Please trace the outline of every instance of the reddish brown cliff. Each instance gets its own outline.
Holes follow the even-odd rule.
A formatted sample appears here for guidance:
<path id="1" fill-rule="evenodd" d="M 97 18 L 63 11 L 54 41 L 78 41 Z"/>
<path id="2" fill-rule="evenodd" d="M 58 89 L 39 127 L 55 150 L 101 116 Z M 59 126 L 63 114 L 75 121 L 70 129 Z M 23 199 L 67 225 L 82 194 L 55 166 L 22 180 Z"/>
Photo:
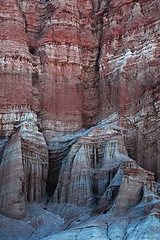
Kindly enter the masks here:
<path id="1" fill-rule="evenodd" d="M 102 105 L 102 116 L 104 117 L 115 111 L 118 111 L 120 124 L 129 129 L 126 139 L 126 143 L 130 156 L 138 161 L 138 163 L 147 169 L 155 172 L 158 179 L 160 178 L 159 171 L 159 154 L 160 144 L 158 140 L 160 136 L 159 125 L 159 121 L 160 117 L 159 113 L 160 105 L 160 73 L 159 68 L 160 64 L 159 55 L 160 51 L 159 36 L 159 16 L 160 6 L 159 1 L 124 1 L 116 1 L 108 1 L 108 10 L 103 19 L 103 29 L 102 46 L 100 60 L 101 89 Z"/>
<path id="2" fill-rule="evenodd" d="M 22 13 L 19 8 L 18 4 L 12 0 L 7 1 L 1 1 L 1 13 L 0 22 L 1 26 L 0 30 L 1 42 L 1 67 L 0 71 L 1 75 L 0 82 L 1 87 L 0 90 L 0 105 L 1 113 L 6 112 L 14 111 L 14 109 L 20 110 L 21 109 L 30 109 L 31 105 L 32 95 L 32 59 L 31 55 L 28 50 L 29 41 L 25 31 L 25 20 Z"/>
<path id="3" fill-rule="evenodd" d="M 147 170 L 155 172 L 156 180 L 160 181 L 160 79 L 159 70 L 160 62 L 159 57 L 160 51 L 159 36 L 160 22 L 159 18 L 160 6 L 159 0 L 136 0 L 89 0 L 85 1 L 81 0 L 66 1 L 56 0 L 9 0 L 1 1 L 0 18 L 0 42 L 1 46 L 0 55 L 0 159 L 2 172 L 5 165 L 3 161 L 14 161 L 14 154 L 7 160 L 5 155 L 16 134 L 20 134 L 15 151 L 23 152 L 20 157 L 23 163 L 24 185 L 24 192 L 26 199 L 31 202 L 41 200 L 45 195 L 45 186 L 48 173 L 48 192 L 52 195 L 55 189 L 59 189 L 61 184 L 58 178 L 60 173 L 60 179 L 64 177 L 62 171 L 72 145 L 75 152 L 77 138 L 82 137 L 84 143 L 81 147 L 75 162 L 83 172 L 82 180 L 88 181 L 89 176 L 84 169 L 88 169 L 86 147 L 88 143 L 86 138 L 81 136 L 83 131 L 76 135 L 77 131 L 95 126 L 101 120 L 108 118 L 107 124 L 113 123 L 117 126 L 124 128 L 123 135 L 128 155 Z M 100 137 L 97 143 L 88 144 L 92 152 L 97 151 L 101 153 L 105 142 Z M 88 196 L 92 195 L 94 186 L 87 182 L 86 189 Z M 68 170 L 64 176 L 70 179 L 71 169 L 68 164 Z M 114 153 L 115 144 L 107 146 Z M 6 184 L 3 175 L 2 179 L 4 189 Z M 97 158 L 100 164 L 101 154 Z M 13 176 L 4 169 L 9 176 Z M 77 202 L 77 195 L 73 201 Z M 95 182 L 100 180 L 95 177 Z M 82 185 L 81 192 L 84 190 Z"/>

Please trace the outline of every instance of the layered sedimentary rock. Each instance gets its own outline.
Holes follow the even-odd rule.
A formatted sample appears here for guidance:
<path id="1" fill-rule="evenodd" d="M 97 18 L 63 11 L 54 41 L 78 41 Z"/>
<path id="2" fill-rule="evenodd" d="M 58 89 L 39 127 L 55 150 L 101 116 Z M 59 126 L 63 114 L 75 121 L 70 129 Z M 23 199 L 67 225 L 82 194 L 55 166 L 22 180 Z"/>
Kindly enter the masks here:
<path id="1" fill-rule="evenodd" d="M 0 187 L 0 210 L 5 214 L 12 217 L 19 219 L 25 216 L 25 202 L 27 201 L 33 204 L 33 201 L 40 202 L 46 197 L 46 182 L 48 174 L 48 152 L 45 140 L 42 134 L 38 130 L 37 124 L 37 120 L 35 114 L 31 113 L 26 113 L 20 120 L 20 124 L 14 126 L 16 130 L 12 130 L 15 132 L 11 137 L 7 143 L 3 146 L 1 156 L 2 154 L 2 159 L 0 163 L 0 170 L 1 168 L 0 179 L 1 182 Z"/>
<path id="2" fill-rule="evenodd" d="M 159 0 L 138 0 L 107 0 L 72 0 L 58 1 L 50 0 L 8 0 L 1 2 L 0 19 L 1 23 L 0 32 L 1 40 L 0 67 L 0 207 L 2 212 L 16 218 L 22 218 L 25 214 L 25 202 L 39 202 L 46 198 L 46 191 L 53 203 L 66 204 L 88 207 L 96 207 L 92 214 L 104 213 L 110 210 L 116 215 L 129 211 L 131 207 L 137 207 L 142 200 L 157 198 L 153 176 L 149 171 L 155 172 L 156 181 L 160 179 L 160 160 L 159 153 L 160 145 L 159 126 L 160 122 L 159 55 L 160 51 L 159 38 L 159 18 L 160 4 Z M 154 208 L 158 209 L 159 205 L 146 205 L 145 213 L 149 214 Z M 103 121 L 93 128 L 100 121 L 110 116 L 108 122 Z M 140 168 L 136 162 L 145 169 Z"/>
<path id="3" fill-rule="evenodd" d="M 116 201 L 115 210 L 115 214 L 118 215 L 127 212 L 130 208 L 134 207 L 141 202 L 142 199 L 145 194 L 145 190 L 150 190 L 153 194 L 157 194 L 157 189 L 154 180 L 154 174 L 145 170 L 140 167 L 132 160 L 128 160 L 122 162 L 117 173 L 115 177 L 111 182 L 106 192 L 106 196 L 107 200 L 113 200 L 115 195 L 115 190 L 117 193 L 118 181 L 121 177 L 121 181 L 119 181 L 119 187 L 120 187 L 118 195 Z M 157 198 L 158 200 L 158 195 Z"/>
<path id="4" fill-rule="evenodd" d="M 80 82 L 81 68 L 78 32 L 78 11 L 70 4 L 52 1 L 44 3 L 39 1 L 21 1 L 20 6 L 22 11 L 25 15 L 26 23 L 26 28 L 27 34 L 30 40 L 30 51 L 32 56 L 39 59 L 39 63 L 35 69 L 34 76 L 34 89 L 38 89 L 40 108 L 41 127 L 48 138 L 53 135 L 57 131 L 70 132 L 82 128 L 81 103 L 81 86 Z"/>
<path id="5" fill-rule="evenodd" d="M 22 13 L 19 8 L 17 1 L 10 0 L 8 1 L 1 1 L 1 15 L 0 22 L 1 26 L 0 30 L 1 46 L 1 51 L 0 60 L 1 64 L 0 72 L 1 76 L 0 81 L 1 88 L 0 91 L 0 106 L 1 112 L 9 112 L 13 109 L 27 109 L 31 107 L 32 91 L 32 59 L 30 54 L 28 50 L 28 38 L 25 31 L 25 20 Z"/>
<path id="6" fill-rule="evenodd" d="M 159 55 L 160 50 L 159 39 L 159 16 L 160 6 L 159 1 L 116 1 L 108 1 L 108 9 L 103 18 L 103 27 L 102 46 L 100 60 L 101 89 L 102 105 L 102 117 L 115 111 L 118 111 L 121 125 L 129 129 L 126 139 L 127 149 L 129 153 L 130 157 L 138 161 L 138 163 L 146 169 L 155 172 L 157 178 L 159 181 L 159 151 L 160 147 L 159 142 L 159 124 L 160 94 Z"/>
<path id="7" fill-rule="evenodd" d="M 142 166 L 155 172 L 157 180 L 159 177 L 159 130 L 159 27 L 159 1 L 114 1 L 66 1 L 24 1 L 9 0 L 2 3 L 1 30 L 1 42 L 2 46 L 1 61 L 1 112 L 6 113 L 32 110 L 37 113 L 40 123 L 40 127 L 48 141 L 58 135 L 74 132 L 83 126 L 90 127 L 113 112 L 119 112 L 119 123 L 130 130 L 126 136 L 126 142 L 130 157 L 136 160 Z"/>
<path id="8" fill-rule="evenodd" d="M 115 203 L 114 210 L 115 214 L 126 213 L 131 207 L 135 207 L 142 200 L 144 188 L 145 188 L 157 194 L 156 186 L 154 180 L 154 174 L 143 169 L 137 165 L 137 163 L 129 158 L 126 151 L 123 138 L 123 129 L 113 125 L 102 126 L 101 125 L 92 129 L 78 138 L 77 143 L 74 143 L 67 157 L 63 160 L 56 189 L 52 198 L 52 202 L 61 204 L 64 203 L 71 203 L 83 207 L 85 206 L 90 207 L 94 207 L 98 204 L 97 208 L 94 210 L 93 214 L 100 211 L 107 212 Z"/>
<path id="9" fill-rule="evenodd" d="M 26 114 L 24 119 L 21 119 L 21 123 L 19 124 L 18 128 L 20 128 L 19 133 L 21 134 L 21 138 L 22 138 L 21 142 L 23 165 L 24 172 L 25 176 L 25 180 L 23 188 L 24 188 L 24 192 L 27 199 L 30 203 L 33 203 L 33 201 L 40 202 L 46 197 L 46 182 L 48 174 L 48 152 L 46 144 L 46 142 L 43 135 L 38 130 L 37 124 L 37 120 L 35 115 L 31 113 L 27 114 Z"/>
<path id="10" fill-rule="evenodd" d="M 25 196 L 23 190 L 24 175 L 22 158 L 21 141 L 20 134 L 17 135 L 13 136 L 12 136 L 8 143 L 6 145 L 5 149 L 3 153 L 2 160 L 0 166 L 0 211 L 5 214 L 11 217 L 18 218 L 16 219 L 23 218 L 25 215 Z"/>

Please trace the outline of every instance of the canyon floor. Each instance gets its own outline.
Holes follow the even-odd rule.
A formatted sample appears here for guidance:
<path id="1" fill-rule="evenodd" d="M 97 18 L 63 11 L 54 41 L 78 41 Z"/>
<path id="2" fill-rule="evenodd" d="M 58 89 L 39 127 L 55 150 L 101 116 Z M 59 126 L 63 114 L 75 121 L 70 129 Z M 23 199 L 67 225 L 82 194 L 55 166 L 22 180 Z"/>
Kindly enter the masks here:
<path id="1" fill-rule="evenodd" d="M 54 213 L 55 206 L 51 204 L 47 207 L 45 203 L 43 204 L 34 204 L 28 207 L 28 215 L 25 219 L 21 220 L 16 220 L 9 218 L 0 215 L 0 235 L 2 240 L 16 239 L 17 240 L 38 240 L 42 239 L 49 240 L 91 240 L 89 239 L 98 240 L 125 240 L 134 240 L 138 239 L 143 240 L 159 240 L 160 232 L 160 214 L 155 207 L 148 215 L 144 215 L 145 204 L 142 202 L 137 206 L 129 211 L 127 214 L 120 216 L 114 216 L 111 210 L 110 212 L 91 217 L 90 213 L 92 212 L 92 209 L 86 209 L 82 208 L 76 209 L 73 205 L 74 213 L 71 209 L 71 216 L 68 212 L 68 217 L 63 218 L 58 215 Z M 154 200 L 148 204 L 148 209 L 152 205 L 160 204 L 160 200 Z M 67 211 L 67 205 L 66 208 L 64 211 Z"/>

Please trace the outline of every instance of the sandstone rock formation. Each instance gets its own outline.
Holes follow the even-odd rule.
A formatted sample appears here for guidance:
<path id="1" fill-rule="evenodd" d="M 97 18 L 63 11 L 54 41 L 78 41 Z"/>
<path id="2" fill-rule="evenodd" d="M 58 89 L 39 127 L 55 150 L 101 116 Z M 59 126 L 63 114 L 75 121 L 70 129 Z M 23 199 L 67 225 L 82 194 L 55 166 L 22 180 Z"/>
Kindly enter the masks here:
<path id="1" fill-rule="evenodd" d="M 25 215 L 25 197 L 23 189 L 24 174 L 23 167 L 22 159 L 21 140 L 19 133 L 18 135 L 12 136 L 8 143 L 6 145 L 5 149 L 3 153 L 2 159 L 0 167 L 0 183 L 1 181 L 0 188 L 0 209 L 2 213 L 6 214 L 11 217 L 18 218 L 16 219 L 23 218 Z"/>
<path id="2" fill-rule="evenodd" d="M 155 172 L 156 177 L 159 181 L 159 150 L 160 149 L 159 142 L 159 118 L 160 120 L 159 111 L 160 103 L 159 98 L 160 94 L 159 55 L 159 16 L 160 6 L 159 1 L 118 1 L 108 1 L 108 8 L 107 13 L 103 18 L 103 26 L 102 47 L 100 59 L 100 64 L 101 86 L 102 91 L 101 95 L 102 99 L 102 115 L 103 117 L 110 114 L 114 111 L 118 111 L 121 125 L 129 129 L 128 133 L 126 136 L 126 143 L 129 156 L 137 161 L 142 166 L 146 169 Z"/>
<path id="3" fill-rule="evenodd" d="M 129 158 L 126 151 L 123 138 L 123 129 L 113 125 L 107 125 L 102 127 L 100 123 L 97 128 L 95 127 L 85 134 L 79 137 L 77 141 L 72 147 L 67 157 L 63 160 L 56 189 L 52 198 L 52 202 L 61 204 L 64 203 L 71 203 L 83 207 L 85 206 L 90 207 L 96 207 L 93 213 L 99 212 L 107 212 L 112 207 L 114 210 L 116 216 L 126 212 L 131 208 L 139 204 L 143 196 L 144 188 L 145 188 L 157 195 L 157 189 L 154 180 L 154 174 L 145 170 L 138 166 L 136 162 Z"/>
<path id="4" fill-rule="evenodd" d="M 118 165 L 123 158 L 127 158 L 127 153 L 124 146 L 123 138 L 121 133 L 121 129 L 117 129 L 113 127 L 97 127 L 90 131 L 87 135 L 84 132 L 83 136 L 79 137 L 76 144 L 75 142 L 72 147 L 66 159 L 63 160 L 62 165 L 59 176 L 57 187 L 54 194 L 53 198 L 53 202 L 64 203 L 66 202 L 73 203 L 79 206 L 84 206 L 91 207 L 97 204 L 96 203 L 104 193 L 107 185 L 109 184 L 115 173 L 118 167 Z"/>
<path id="5" fill-rule="evenodd" d="M 20 119 L 20 124 L 16 126 L 18 133 L 14 133 L 6 144 L 3 148 L 2 154 L 2 158 L 0 166 L 0 210 L 5 214 L 11 217 L 19 219 L 25 217 L 25 203 L 27 200 L 31 203 L 35 201 L 39 202 L 46 197 L 46 182 L 48 174 L 48 152 L 45 140 L 42 133 L 38 132 L 38 128 L 36 125 L 36 119 L 34 113 L 27 113 Z"/>
<path id="6" fill-rule="evenodd" d="M 89 127 L 96 124 L 100 120 L 114 112 L 119 112 L 119 124 L 129 129 L 126 139 L 127 148 L 130 157 L 136 160 L 143 167 L 154 172 L 157 180 L 159 176 L 159 95 L 159 27 L 159 1 L 116 1 L 66 1 L 24 1 L 7 0 L 2 2 L 1 37 L 2 50 L 1 57 L 1 113 L 24 112 L 32 109 L 38 116 L 41 129 L 47 140 L 61 134 L 70 133 L 80 129 L 84 126 Z M 18 29 L 18 34 L 14 34 L 14 29 Z"/>
<path id="7" fill-rule="evenodd" d="M 30 113 L 25 115 L 25 117 L 18 126 L 20 129 L 19 133 L 21 134 L 22 142 L 22 152 L 23 166 L 25 177 L 24 187 L 24 191 L 25 195 L 31 204 L 34 200 L 38 202 L 45 198 L 46 194 L 46 182 L 48 174 L 48 152 L 46 144 L 46 142 L 43 135 L 38 130 L 38 128 L 36 124 L 37 119 L 35 118 L 34 114 Z"/>
<path id="8" fill-rule="evenodd" d="M 26 215 L 28 203 L 48 201 L 58 214 L 67 216 L 71 208 L 75 210 L 77 216 L 81 208 L 86 208 L 83 213 L 90 212 L 94 219 L 101 219 L 105 213 L 108 220 L 110 212 L 113 218 L 117 219 L 122 214 L 127 214 L 122 229 L 118 226 L 118 220 L 112 221 L 106 220 L 107 224 L 102 226 L 101 231 L 92 221 L 73 231 L 74 239 L 81 239 L 97 235 L 101 239 L 115 239 L 120 236 L 120 239 L 131 239 L 132 228 L 135 232 L 134 238 L 140 239 L 138 234 L 150 239 L 149 231 L 146 236 L 141 233 L 141 226 L 146 223 L 150 226 L 159 226 L 156 216 L 159 216 L 159 182 L 155 186 L 154 177 L 156 181 L 160 181 L 160 77 L 159 72 L 160 61 L 159 56 L 160 50 L 159 37 L 160 17 L 160 0 L 65 0 L 0 0 L 0 122 L 0 211 L 10 217 L 20 219 Z M 133 209 L 140 212 L 143 219 L 128 221 Z M 65 239 L 70 236 L 70 232 L 66 231 L 66 236 L 62 234 L 52 237 Z M 90 224 L 94 225 L 92 233 L 86 230 Z M 157 236 L 153 230 L 156 240 Z"/>

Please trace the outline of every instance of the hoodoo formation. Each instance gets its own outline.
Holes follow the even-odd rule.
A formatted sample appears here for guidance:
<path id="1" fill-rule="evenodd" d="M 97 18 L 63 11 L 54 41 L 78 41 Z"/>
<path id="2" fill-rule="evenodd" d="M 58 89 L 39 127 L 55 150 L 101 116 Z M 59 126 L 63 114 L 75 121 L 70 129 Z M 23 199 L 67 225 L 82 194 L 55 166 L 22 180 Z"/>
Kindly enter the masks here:
<path id="1" fill-rule="evenodd" d="M 160 240 L 160 0 L 155 0 L 0 0 L 0 235 L 2 240 L 41 240 L 90 240 L 147 240 Z"/>

